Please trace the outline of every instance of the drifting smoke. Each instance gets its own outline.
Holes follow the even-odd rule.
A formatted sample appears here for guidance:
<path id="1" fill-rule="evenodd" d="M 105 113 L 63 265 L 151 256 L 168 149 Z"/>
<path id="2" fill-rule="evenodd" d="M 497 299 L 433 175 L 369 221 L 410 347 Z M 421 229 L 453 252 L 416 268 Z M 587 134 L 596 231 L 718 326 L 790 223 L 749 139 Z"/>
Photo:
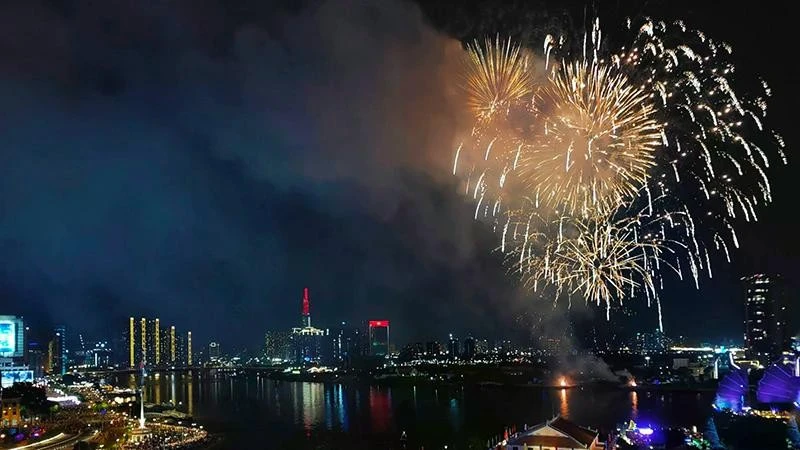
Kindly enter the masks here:
<path id="1" fill-rule="evenodd" d="M 5 299 L 28 312 L 47 311 L 57 320 L 107 331 L 129 315 L 159 314 L 162 320 L 201 332 L 211 316 L 216 338 L 232 335 L 249 342 L 260 342 L 263 330 L 293 323 L 301 287 L 311 286 L 316 316 L 331 320 L 355 320 L 371 314 L 415 324 L 404 331 L 429 336 L 456 307 L 476 315 L 484 325 L 492 303 L 512 295 L 493 259 L 482 255 L 491 238 L 477 226 L 452 227 L 466 212 L 444 170 L 452 161 L 443 151 L 455 143 L 451 130 L 462 128 L 460 109 L 453 106 L 451 77 L 463 51 L 459 43 L 433 32 L 412 5 L 393 1 L 325 0 L 291 11 L 266 2 L 160 2 L 158 6 L 113 0 L 100 2 L 4 2 L 0 9 L 0 103 L 3 107 L 0 235 L 0 288 Z M 341 317 L 342 311 L 358 311 L 358 317 Z"/>

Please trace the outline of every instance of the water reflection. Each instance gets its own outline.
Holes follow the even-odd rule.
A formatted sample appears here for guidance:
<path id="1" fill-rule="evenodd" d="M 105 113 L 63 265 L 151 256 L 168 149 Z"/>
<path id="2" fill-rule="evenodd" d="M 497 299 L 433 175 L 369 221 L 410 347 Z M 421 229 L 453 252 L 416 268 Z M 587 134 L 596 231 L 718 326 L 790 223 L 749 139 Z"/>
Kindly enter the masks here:
<path id="1" fill-rule="evenodd" d="M 194 415 L 194 409 L 193 396 L 194 398 L 193 389 L 193 379 L 191 371 L 185 381 L 187 388 L 187 397 L 186 395 L 187 403 L 187 411 L 189 415 Z"/>
<path id="2" fill-rule="evenodd" d="M 408 430 L 410 443 L 420 441 L 419 447 L 442 448 L 445 443 L 452 448 L 467 448 L 453 440 L 455 436 L 483 441 L 509 425 L 536 424 L 560 414 L 586 426 L 609 428 L 629 419 L 651 420 L 685 426 L 698 425 L 694 417 L 707 414 L 713 393 L 704 395 L 670 393 L 649 396 L 632 391 L 594 391 L 590 389 L 532 389 L 426 386 L 372 386 L 361 384 L 331 384 L 277 381 L 254 377 L 227 378 L 197 371 L 193 373 L 162 374 L 145 379 L 146 402 L 152 399 L 173 400 L 180 411 L 222 425 L 232 422 L 231 429 L 265 430 L 272 435 L 291 440 L 286 443 L 276 442 L 278 448 L 324 448 L 345 448 L 351 436 L 377 440 L 384 443 L 397 438 L 403 430 Z M 138 385 L 138 376 L 126 374 L 118 377 L 121 384 L 134 388 Z M 337 435 L 335 444 L 323 437 Z M 248 448 L 246 442 L 228 448 Z"/>
<path id="3" fill-rule="evenodd" d="M 455 397 L 450 399 L 449 413 L 449 417 L 452 428 L 457 431 L 460 429 L 460 423 L 461 413 L 458 400 Z"/>
<path id="4" fill-rule="evenodd" d="M 561 415 L 565 417 L 569 417 L 569 406 L 567 394 L 567 389 L 560 389 L 560 406 L 559 410 Z"/>
<path id="5" fill-rule="evenodd" d="M 341 427 L 344 431 L 349 431 L 349 419 L 347 413 L 347 405 L 344 399 L 344 387 L 339 384 L 334 387 L 336 395 L 336 399 L 335 408 L 338 412 L 339 423 Z"/>
<path id="6" fill-rule="evenodd" d="M 174 373 L 170 373 L 170 398 L 171 402 L 175 405 L 177 405 L 176 391 L 177 385 L 176 377 Z"/>
<path id="7" fill-rule="evenodd" d="M 391 416 L 391 388 L 369 387 L 369 403 L 370 413 L 372 420 L 372 431 L 385 432 L 389 427 L 389 423 Z"/>
<path id="8" fill-rule="evenodd" d="M 151 390 L 154 390 L 154 395 L 150 397 L 153 398 L 155 404 L 161 404 L 161 389 L 160 387 L 161 381 L 159 372 L 154 375 L 155 388 Z"/>
<path id="9" fill-rule="evenodd" d="M 324 384 L 318 383 L 302 383 L 302 397 L 303 420 L 304 428 L 309 431 L 318 424 L 322 422 L 325 415 L 325 409 L 322 401 Z"/>

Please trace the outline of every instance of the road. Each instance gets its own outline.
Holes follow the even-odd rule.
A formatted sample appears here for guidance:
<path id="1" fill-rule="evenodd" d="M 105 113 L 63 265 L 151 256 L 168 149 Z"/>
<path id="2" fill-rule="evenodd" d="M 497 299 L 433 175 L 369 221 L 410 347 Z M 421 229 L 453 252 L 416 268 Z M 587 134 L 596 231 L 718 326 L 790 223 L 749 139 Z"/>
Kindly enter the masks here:
<path id="1" fill-rule="evenodd" d="M 20 447 L 17 447 L 13 450 L 46 450 L 69 449 L 78 442 L 86 440 L 93 436 L 94 432 L 87 432 L 76 435 L 69 435 L 62 433 L 44 440 L 40 442 L 34 443 Z"/>

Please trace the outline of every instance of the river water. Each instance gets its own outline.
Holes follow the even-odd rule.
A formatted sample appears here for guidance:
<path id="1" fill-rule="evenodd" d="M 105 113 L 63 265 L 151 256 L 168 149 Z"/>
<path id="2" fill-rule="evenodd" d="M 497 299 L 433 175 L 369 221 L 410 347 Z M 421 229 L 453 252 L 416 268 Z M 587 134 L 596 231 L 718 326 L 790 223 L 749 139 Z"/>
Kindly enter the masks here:
<path id="1" fill-rule="evenodd" d="M 559 414 L 582 425 L 605 430 L 631 418 L 641 424 L 702 427 L 709 414 L 713 393 L 626 391 L 579 388 L 564 390 L 538 388 L 399 386 L 392 387 L 363 384 L 335 384 L 277 381 L 255 377 L 217 377 L 167 373 L 148 376 L 145 389 L 146 402 L 159 403 L 173 401 L 207 427 L 223 434 L 225 449 L 388 449 L 401 448 L 399 437 L 404 430 L 409 437 L 408 448 L 442 449 L 446 445 L 451 449 L 484 448 L 487 439 L 502 432 L 504 426 L 540 423 Z M 137 380 L 131 375 L 117 380 L 119 384 L 134 386 Z"/>

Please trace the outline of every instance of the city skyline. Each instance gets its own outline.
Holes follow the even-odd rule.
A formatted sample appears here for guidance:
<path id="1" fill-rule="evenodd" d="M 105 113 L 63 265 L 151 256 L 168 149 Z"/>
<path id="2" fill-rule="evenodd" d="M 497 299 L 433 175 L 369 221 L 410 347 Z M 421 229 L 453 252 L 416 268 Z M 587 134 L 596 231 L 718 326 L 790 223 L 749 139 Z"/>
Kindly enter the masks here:
<path id="1" fill-rule="evenodd" d="M 270 7 L 247 4 L 239 9 L 213 1 L 190 13 L 177 6 L 165 9 L 163 20 L 155 29 L 146 19 L 113 6 L 99 6 L 111 22 L 125 23 L 125 35 L 78 5 L 70 8 L 35 1 L 24 7 L 48 12 L 22 15 L 13 29 L 42 30 L 35 42 L 19 41 L 0 67 L 0 91 L 5 106 L 14 112 L 4 133 L 5 186 L 0 195 L 10 214 L 2 220 L 0 293 L 15 313 L 37 320 L 48 329 L 62 322 L 100 337 L 130 317 L 159 317 L 166 323 L 182 323 L 204 342 L 213 338 L 229 349 L 262 341 L 264 332 L 295 320 L 297 290 L 309 285 L 317 298 L 315 315 L 330 324 L 379 317 L 392 321 L 392 335 L 404 342 L 425 338 L 441 328 L 460 334 L 498 335 L 529 309 L 547 310 L 552 302 L 522 288 L 506 273 L 491 227 L 473 220 L 474 206 L 463 199 L 451 174 L 453 137 L 442 122 L 460 122 L 440 78 L 449 48 L 476 31 L 497 32 L 493 17 L 468 17 L 475 26 L 460 35 L 436 16 L 434 6 L 390 2 L 377 9 L 378 30 L 359 16 L 341 17 L 334 2 L 315 10 L 300 7 L 272 25 Z M 662 293 L 665 331 L 671 335 L 707 334 L 717 339 L 741 335 L 741 277 L 754 273 L 781 273 L 791 294 L 798 292 L 800 264 L 792 197 L 796 168 L 789 153 L 790 165 L 770 168 L 774 202 L 759 212 L 759 222 L 740 225 L 739 243 L 729 264 L 718 254 L 711 257 L 714 278 L 701 280 L 699 291 L 691 282 L 668 280 Z M 738 74 L 745 84 L 762 76 L 772 87 L 769 122 L 791 146 L 798 134 L 792 123 L 796 74 L 757 61 L 782 61 L 784 49 L 763 42 L 787 42 L 783 26 L 772 26 L 779 4 L 750 13 L 734 10 L 727 21 L 711 21 L 713 6 L 655 2 L 645 8 L 597 7 L 611 38 L 623 10 L 671 19 L 680 16 L 734 46 Z M 354 29 L 365 47 L 350 47 L 353 35 L 332 33 L 329 47 L 319 48 L 319 39 L 298 31 L 309 29 Z M 655 311 L 640 298 L 630 303 L 642 324 L 656 324 Z M 754 40 L 740 32 L 744 25 L 757 26 L 763 38 Z M 703 317 L 708 326 L 696 331 L 688 318 Z"/>

